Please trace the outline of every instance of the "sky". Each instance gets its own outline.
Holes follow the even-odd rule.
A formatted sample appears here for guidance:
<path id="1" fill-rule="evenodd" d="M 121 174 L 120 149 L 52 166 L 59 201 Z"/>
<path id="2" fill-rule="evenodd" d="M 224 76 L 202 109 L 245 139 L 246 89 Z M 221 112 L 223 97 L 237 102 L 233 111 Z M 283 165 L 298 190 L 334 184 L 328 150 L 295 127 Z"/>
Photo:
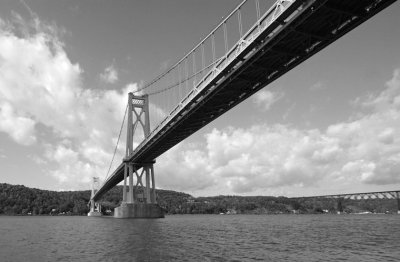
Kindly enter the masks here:
<path id="1" fill-rule="evenodd" d="M 50 190 L 73 190 L 90 189 L 92 176 L 104 178 L 108 170 L 121 125 L 128 93 L 156 76 L 188 51 L 240 2 L 231 0 L 110 1 L 102 0 L 35 0 L 29 1 L 1 0 L 0 5 L 0 183 L 21 184 L 26 186 Z M 156 187 L 186 192 L 195 196 L 226 195 L 245 195 L 302 196 L 392 190 L 400 189 L 400 20 L 400 5 L 397 1 L 391 6 L 309 59 L 158 158 L 155 165 Z M 120 164 L 125 142 L 123 138 L 113 166 Z"/>

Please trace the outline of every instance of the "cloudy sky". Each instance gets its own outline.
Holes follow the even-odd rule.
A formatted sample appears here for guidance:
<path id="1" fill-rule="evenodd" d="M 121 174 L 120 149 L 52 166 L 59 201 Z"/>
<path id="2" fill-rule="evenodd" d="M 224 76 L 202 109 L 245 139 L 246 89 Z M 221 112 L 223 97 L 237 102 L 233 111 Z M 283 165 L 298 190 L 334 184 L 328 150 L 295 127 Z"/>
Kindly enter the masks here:
<path id="1" fill-rule="evenodd" d="M 117 1 L 95 0 L 39 0 L 31 1 L 1 0 L 0 5 L 0 183 L 22 184 L 31 187 L 54 190 L 89 189 L 91 176 L 105 177 L 112 157 L 125 107 L 127 92 L 136 88 L 161 72 L 165 65 L 173 63 L 219 22 L 239 1 L 225 0 Z M 298 196 L 400 189 L 400 28 L 399 23 L 400 3 L 396 3 L 382 12 L 203 129 L 169 151 L 158 159 L 155 168 L 157 187 L 182 191 L 198 196 L 225 194 Z M 116 165 L 120 163 L 124 147 L 118 150 Z"/>

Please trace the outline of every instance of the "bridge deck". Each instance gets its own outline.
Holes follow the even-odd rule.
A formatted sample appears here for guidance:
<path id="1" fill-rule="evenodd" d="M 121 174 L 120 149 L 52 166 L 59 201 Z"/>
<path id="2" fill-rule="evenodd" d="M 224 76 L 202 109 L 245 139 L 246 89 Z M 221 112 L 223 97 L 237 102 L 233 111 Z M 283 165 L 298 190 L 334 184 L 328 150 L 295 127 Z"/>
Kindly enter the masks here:
<path id="1" fill-rule="evenodd" d="M 152 161 L 171 148 L 215 119 L 298 65 L 394 2 L 396 0 L 324 0 L 296 0 L 289 4 L 277 15 L 275 10 L 271 9 L 261 17 L 260 22 L 254 25 L 243 37 L 216 65 L 181 102 L 170 114 L 135 150 L 129 158 L 129 162 L 135 163 L 136 168 L 140 168 L 142 163 Z M 93 200 L 97 200 L 107 191 L 123 180 L 124 172 L 124 165 L 122 162 L 110 177 L 96 193 Z"/>

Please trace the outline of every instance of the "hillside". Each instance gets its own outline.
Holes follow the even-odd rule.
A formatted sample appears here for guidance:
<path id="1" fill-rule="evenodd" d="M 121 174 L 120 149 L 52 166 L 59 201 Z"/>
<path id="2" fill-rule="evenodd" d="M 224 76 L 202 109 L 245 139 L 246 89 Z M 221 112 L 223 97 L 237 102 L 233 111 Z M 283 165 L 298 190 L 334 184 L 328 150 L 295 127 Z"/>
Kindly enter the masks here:
<path id="1" fill-rule="evenodd" d="M 80 191 L 51 191 L 25 187 L 22 185 L 13 185 L 0 183 L 0 215 L 26 215 L 30 214 L 35 215 L 67 214 L 76 215 L 85 215 L 89 212 L 88 204 L 91 194 L 90 190 Z M 187 194 L 168 190 L 159 190 L 157 191 L 160 204 L 165 207 L 167 206 L 171 207 L 180 206 L 188 200 L 191 196 Z M 108 192 L 102 199 L 103 210 L 112 209 L 119 205 L 122 199 L 122 186 L 117 186 Z"/>
<path id="2" fill-rule="evenodd" d="M 329 199 L 293 199 L 285 197 L 259 196 L 224 196 L 202 197 L 195 198 L 188 194 L 169 190 L 160 190 L 157 190 L 158 203 L 165 209 L 166 214 L 218 214 L 222 213 L 235 214 L 270 214 L 293 213 L 337 213 L 337 211 L 349 213 L 367 212 L 386 213 L 393 213 L 397 212 L 397 205 L 396 200 L 343 200 L 339 203 L 337 200 Z M 88 211 L 88 204 L 90 197 L 90 191 L 65 191 L 61 192 L 44 190 L 30 188 L 20 185 L 0 184 L 0 215 L 86 215 Z M 102 199 L 103 211 L 108 210 L 112 210 L 117 206 L 119 206 L 122 199 L 122 186 L 117 186 L 108 192 Z"/>

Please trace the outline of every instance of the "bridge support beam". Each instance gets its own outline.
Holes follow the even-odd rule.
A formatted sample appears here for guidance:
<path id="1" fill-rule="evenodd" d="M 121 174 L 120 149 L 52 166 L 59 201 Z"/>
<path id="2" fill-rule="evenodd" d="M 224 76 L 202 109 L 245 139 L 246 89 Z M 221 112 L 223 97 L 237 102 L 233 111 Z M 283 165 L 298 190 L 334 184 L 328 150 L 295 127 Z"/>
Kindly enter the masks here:
<path id="1" fill-rule="evenodd" d="M 128 203 L 134 203 L 135 195 L 133 183 L 133 166 L 130 162 L 130 164 L 127 164 L 128 168 L 129 182 L 129 192 Z"/>
<path id="2" fill-rule="evenodd" d="M 343 200 L 345 199 L 339 198 L 337 200 L 337 214 L 339 214 L 343 213 Z"/>
<path id="3" fill-rule="evenodd" d="M 97 202 L 96 202 L 93 200 L 91 200 L 90 203 L 90 210 L 88 214 L 88 216 L 94 216 L 99 217 L 97 216 L 102 216 L 101 208 L 101 204 Z"/>
<path id="4" fill-rule="evenodd" d="M 126 175 L 129 176 L 129 191 L 127 194 L 127 201 L 122 202 L 120 206 L 114 209 L 114 218 L 163 218 L 164 214 L 162 209 L 157 203 L 156 195 L 153 163 L 147 163 L 142 165 L 143 167 L 140 173 L 135 169 L 133 163 L 128 163 L 130 164 L 125 164 L 129 167 L 125 171 L 130 173 Z M 133 183 L 134 173 L 136 177 L 136 185 L 133 187 Z M 143 174 L 145 177 L 146 184 L 144 186 L 142 180 Z"/>
<path id="5" fill-rule="evenodd" d="M 124 169 L 124 177 L 123 192 L 123 197 L 122 202 L 125 203 L 126 203 L 127 199 L 127 172 L 128 174 L 127 169 L 128 168 L 127 164 L 125 164 Z"/>

